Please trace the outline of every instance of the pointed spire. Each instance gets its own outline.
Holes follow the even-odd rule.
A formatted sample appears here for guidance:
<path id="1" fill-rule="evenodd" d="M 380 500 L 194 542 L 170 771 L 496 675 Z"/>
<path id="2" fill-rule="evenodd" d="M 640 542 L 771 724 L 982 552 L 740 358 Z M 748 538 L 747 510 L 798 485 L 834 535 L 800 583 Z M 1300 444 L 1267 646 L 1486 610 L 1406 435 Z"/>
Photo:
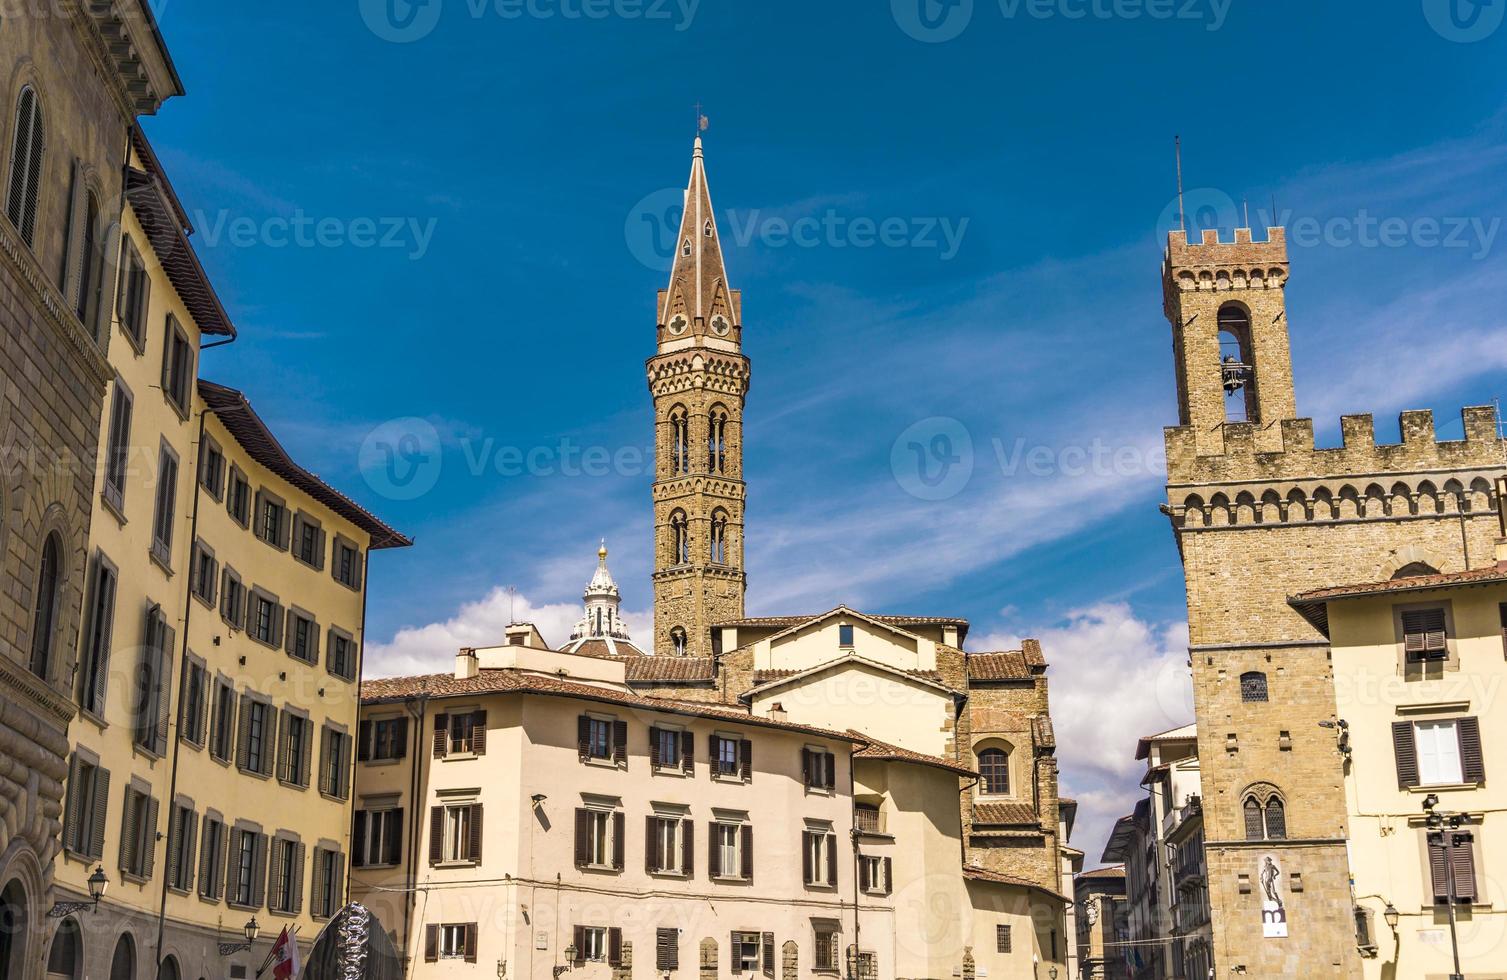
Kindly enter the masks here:
<path id="1" fill-rule="evenodd" d="M 727 286 L 725 265 L 715 213 L 711 200 L 705 168 L 702 138 L 698 135 L 694 142 L 692 168 L 685 196 L 684 214 L 675 244 L 675 256 L 659 322 L 669 326 L 678 314 L 687 318 L 684 327 L 703 335 L 711 329 L 711 320 L 719 315 L 727 321 L 728 328 L 737 327 L 739 319 L 736 294 Z M 686 330 L 672 331 L 671 336 L 684 336 Z M 731 330 L 713 331 L 718 337 L 728 334 Z"/>

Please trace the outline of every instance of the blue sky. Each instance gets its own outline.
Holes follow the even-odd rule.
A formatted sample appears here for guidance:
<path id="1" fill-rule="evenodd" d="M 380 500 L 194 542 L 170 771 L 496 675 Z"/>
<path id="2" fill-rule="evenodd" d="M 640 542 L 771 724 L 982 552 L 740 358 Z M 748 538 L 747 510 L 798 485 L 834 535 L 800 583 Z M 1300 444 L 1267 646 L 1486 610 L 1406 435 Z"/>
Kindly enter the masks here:
<path id="1" fill-rule="evenodd" d="M 747 414 L 750 612 L 816 612 L 843 601 L 872 611 L 967 615 L 977 650 L 1036 634 L 1047 643 L 1066 788 L 1085 803 L 1080 844 L 1096 859 L 1107 823 L 1135 799 L 1134 737 L 1187 721 L 1182 582 L 1173 539 L 1159 511 L 1161 426 L 1176 421 L 1169 334 L 1160 309 L 1160 243 L 1174 209 L 1173 134 L 1182 134 L 1188 197 L 1203 224 L 1234 226 L 1246 201 L 1258 227 L 1277 217 L 1296 231 L 1289 302 L 1300 409 L 1332 443 L 1341 412 L 1375 411 L 1384 437 L 1402 408 L 1435 407 L 1441 433 L 1458 432 L 1458 408 L 1500 396 L 1507 357 L 1501 222 L 1507 211 L 1503 0 L 1409 0 L 1384 4 L 1267 0 L 917 0 L 862 3 L 699 0 L 349 0 L 278 8 L 165 0 L 159 18 L 190 93 L 145 124 L 198 228 L 195 242 L 242 334 L 237 344 L 204 355 L 205 376 L 244 388 L 297 457 L 418 539 L 418 547 L 374 561 L 368 639 L 379 670 L 444 669 L 456 643 L 494 641 L 511 612 L 535 617 L 563 642 L 602 536 L 640 633 L 648 612 L 649 476 L 638 463 L 651 432 L 643 363 L 653 350 L 655 292 L 667 279 L 656 253 L 656 218 L 688 174 L 695 102 L 705 104 L 707 162 L 733 285 L 744 290 L 745 342 L 755 377 Z M 905 445 L 948 434 L 968 479 L 943 499 L 922 499 L 905 473 Z M 423 493 L 393 492 L 371 434 L 432 452 Z M 560 473 L 585 449 L 611 461 L 598 475 Z"/>

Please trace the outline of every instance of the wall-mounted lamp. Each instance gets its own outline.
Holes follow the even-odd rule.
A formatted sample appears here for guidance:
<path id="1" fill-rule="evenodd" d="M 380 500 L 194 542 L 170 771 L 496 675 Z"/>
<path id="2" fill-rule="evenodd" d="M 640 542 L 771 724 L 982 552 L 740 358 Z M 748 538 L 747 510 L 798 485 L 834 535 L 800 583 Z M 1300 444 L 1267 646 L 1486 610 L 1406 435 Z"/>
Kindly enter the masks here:
<path id="1" fill-rule="evenodd" d="M 1399 911 L 1389 901 L 1383 913 L 1383 917 L 1389 928 L 1395 932 L 1398 926 L 1400 917 Z"/>
<path id="2" fill-rule="evenodd" d="M 250 950 L 259 935 L 260 927 L 254 915 L 243 927 L 243 935 L 246 941 L 242 943 L 220 943 L 217 950 L 221 956 L 228 956 L 238 952 Z"/>
<path id="3" fill-rule="evenodd" d="M 103 871 L 102 866 L 98 866 L 93 874 L 88 878 L 87 883 L 91 902 L 57 902 L 48 912 L 48 918 L 63 918 L 69 915 L 86 911 L 92 914 L 97 913 L 98 906 L 108 886 L 108 879 Z"/>

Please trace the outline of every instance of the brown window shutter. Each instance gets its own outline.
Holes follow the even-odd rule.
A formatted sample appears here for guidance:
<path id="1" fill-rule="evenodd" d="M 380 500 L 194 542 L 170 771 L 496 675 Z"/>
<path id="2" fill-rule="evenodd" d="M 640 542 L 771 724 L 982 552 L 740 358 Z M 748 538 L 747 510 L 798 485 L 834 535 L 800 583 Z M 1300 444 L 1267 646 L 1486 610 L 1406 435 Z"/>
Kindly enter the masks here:
<path id="1" fill-rule="evenodd" d="M 613 815 L 612 865 L 615 870 L 623 870 L 625 866 L 626 816 L 624 812 L 618 810 Z"/>
<path id="2" fill-rule="evenodd" d="M 740 945 L 741 934 L 735 931 L 731 933 L 729 949 L 730 949 L 731 972 L 735 975 L 740 975 L 742 972 L 741 953 Z"/>
<path id="3" fill-rule="evenodd" d="M 477 803 L 471 806 L 471 817 L 469 847 L 469 855 L 472 860 L 478 862 L 482 861 L 483 829 L 483 804 Z"/>
<path id="4" fill-rule="evenodd" d="M 650 814 L 646 819 L 645 852 L 645 869 L 647 873 L 657 872 L 661 866 L 658 845 L 657 818 Z"/>
<path id="5" fill-rule="evenodd" d="M 620 967 L 622 963 L 622 930 L 618 927 L 611 927 L 608 931 L 608 962 L 611 967 Z"/>
<path id="6" fill-rule="evenodd" d="M 649 742 L 651 766 L 656 768 L 661 765 L 660 742 L 659 743 L 660 729 L 651 726 L 649 730 Z"/>
<path id="7" fill-rule="evenodd" d="M 585 928 L 581 926 L 575 926 L 573 930 L 573 944 L 576 951 L 574 962 L 578 966 L 585 963 Z"/>
<path id="8" fill-rule="evenodd" d="M 425 926 L 425 952 L 424 956 L 426 962 L 437 962 L 439 957 L 439 925 L 431 924 Z"/>
<path id="9" fill-rule="evenodd" d="M 694 876 L 694 822 L 688 818 L 681 822 L 682 844 L 682 873 L 689 878 Z"/>
<path id="10" fill-rule="evenodd" d="M 408 746 L 409 719 L 406 715 L 398 719 L 396 727 L 396 741 L 397 759 L 406 759 Z"/>
<path id="11" fill-rule="evenodd" d="M 103 769 L 96 769 L 95 774 L 94 805 L 94 818 L 91 839 L 88 843 L 88 856 L 96 861 L 102 858 L 109 795 L 110 771 Z"/>
<path id="12" fill-rule="evenodd" d="M 882 888 L 883 894 L 888 895 L 892 893 L 893 889 L 892 862 L 892 858 L 886 856 L 883 860 L 883 868 L 884 880 Z"/>
<path id="13" fill-rule="evenodd" d="M 719 844 L 719 836 L 720 824 L 710 822 L 708 840 L 708 860 L 709 876 L 714 879 L 723 876 L 723 871 L 720 860 L 721 854 Z"/>
<path id="14" fill-rule="evenodd" d="M 1416 747 L 1415 731 L 1412 722 L 1395 722 L 1392 726 L 1399 788 L 1407 789 L 1420 785 L 1419 768 Z"/>
<path id="15" fill-rule="evenodd" d="M 465 925 L 464 953 L 465 961 L 469 963 L 477 963 L 477 955 L 478 929 L 475 923 Z"/>
<path id="16" fill-rule="evenodd" d="M 825 753 L 825 785 L 827 789 L 834 789 L 836 777 L 835 772 L 835 755 L 832 753 Z"/>
<path id="17" fill-rule="evenodd" d="M 1467 833 L 1456 834 L 1456 842 L 1450 849 L 1450 862 L 1454 880 L 1456 900 L 1463 903 L 1473 904 L 1477 898 L 1476 878 L 1474 854 L 1474 835 Z"/>
<path id="18" fill-rule="evenodd" d="M 871 889 L 873 884 L 870 877 L 868 861 L 860 856 L 858 862 L 859 888 L 862 892 L 867 892 Z"/>
<path id="19" fill-rule="evenodd" d="M 358 736 L 357 759 L 362 762 L 370 760 L 370 741 L 372 726 L 371 720 L 361 720 L 358 726 Z"/>
<path id="20" fill-rule="evenodd" d="M 812 839 L 814 835 L 809 831 L 803 831 L 801 835 L 802 868 L 803 882 L 808 885 L 814 882 L 814 870 L 812 862 Z"/>
<path id="21" fill-rule="evenodd" d="M 627 748 L 628 728 L 627 721 L 613 721 L 614 761 L 619 764 L 627 764 Z"/>
<path id="22" fill-rule="evenodd" d="M 838 857 L 837 838 L 835 834 L 827 834 L 827 841 L 827 884 L 835 887 L 838 882 Z"/>
<path id="23" fill-rule="evenodd" d="M 741 778 L 746 782 L 751 782 L 753 771 L 753 749 L 751 740 L 742 740 L 740 744 Z"/>
<path id="24" fill-rule="evenodd" d="M 694 734 L 688 730 L 681 733 L 681 761 L 682 771 L 687 774 L 694 774 Z"/>
<path id="25" fill-rule="evenodd" d="M 809 788 L 813 785 L 812 770 L 812 752 L 804 747 L 801 751 L 801 768 L 803 785 Z"/>
<path id="26" fill-rule="evenodd" d="M 357 811 L 353 818 L 352 841 L 352 868 L 359 868 L 364 867 L 366 863 L 366 841 L 369 822 L 375 822 L 376 815 L 367 811 Z"/>
<path id="27" fill-rule="evenodd" d="M 1428 842 L 1428 850 L 1431 882 L 1435 901 L 1440 903 L 1447 902 L 1449 890 L 1449 878 L 1451 867 L 1446 845 L 1441 834 L 1438 838 L 1431 836 Z"/>
<path id="28" fill-rule="evenodd" d="M 587 866 L 590 862 L 591 851 L 590 846 L 590 812 L 582 807 L 575 810 L 575 864 L 578 868 Z"/>
<path id="29" fill-rule="evenodd" d="M 431 866 L 438 865 L 443 858 L 445 814 L 444 807 L 440 806 L 431 807 L 431 818 L 429 852 L 429 861 Z"/>
<path id="30" fill-rule="evenodd" d="M 578 717 L 578 752 L 580 761 L 584 762 L 588 760 L 590 755 L 590 718 L 584 714 Z"/>
<path id="31" fill-rule="evenodd" d="M 447 755 L 449 742 L 449 716 L 445 714 L 436 715 L 433 736 L 433 753 L 435 758 L 442 758 Z"/>
<path id="32" fill-rule="evenodd" d="M 715 777 L 718 773 L 718 767 L 720 760 L 720 737 L 715 734 L 708 735 L 708 749 L 709 775 Z"/>
<path id="33" fill-rule="evenodd" d="M 742 877 L 748 881 L 752 881 L 754 876 L 753 849 L 753 831 L 751 825 L 745 824 L 741 827 L 742 837 L 741 859 L 742 865 Z"/>
<path id="34" fill-rule="evenodd" d="M 1485 772 L 1479 719 L 1475 717 L 1464 717 L 1457 720 L 1457 735 L 1459 744 L 1463 778 L 1468 783 L 1485 783 Z"/>
<path id="35" fill-rule="evenodd" d="M 472 720 L 472 753 L 479 756 L 486 754 L 486 746 L 488 715 L 485 710 L 474 712 Z"/>

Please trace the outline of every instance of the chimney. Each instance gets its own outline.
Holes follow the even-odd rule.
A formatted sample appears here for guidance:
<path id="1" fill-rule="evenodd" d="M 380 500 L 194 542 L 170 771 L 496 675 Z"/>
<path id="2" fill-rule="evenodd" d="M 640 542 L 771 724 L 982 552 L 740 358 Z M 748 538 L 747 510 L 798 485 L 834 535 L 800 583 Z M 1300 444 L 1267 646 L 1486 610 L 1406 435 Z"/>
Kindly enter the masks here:
<path id="1" fill-rule="evenodd" d="M 767 717 L 772 721 L 780 723 L 788 723 L 789 719 L 788 714 L 784 708 L 782 703 L 775 703 L 767 710 Z"/>
<path id="2" fill-rule="evenodd" d="M 456 662 L 455 677 L 458 681 L 473 678 L 479 673 L 479 662 L 474 648 L 462 648 L 457 655 Z"/>

